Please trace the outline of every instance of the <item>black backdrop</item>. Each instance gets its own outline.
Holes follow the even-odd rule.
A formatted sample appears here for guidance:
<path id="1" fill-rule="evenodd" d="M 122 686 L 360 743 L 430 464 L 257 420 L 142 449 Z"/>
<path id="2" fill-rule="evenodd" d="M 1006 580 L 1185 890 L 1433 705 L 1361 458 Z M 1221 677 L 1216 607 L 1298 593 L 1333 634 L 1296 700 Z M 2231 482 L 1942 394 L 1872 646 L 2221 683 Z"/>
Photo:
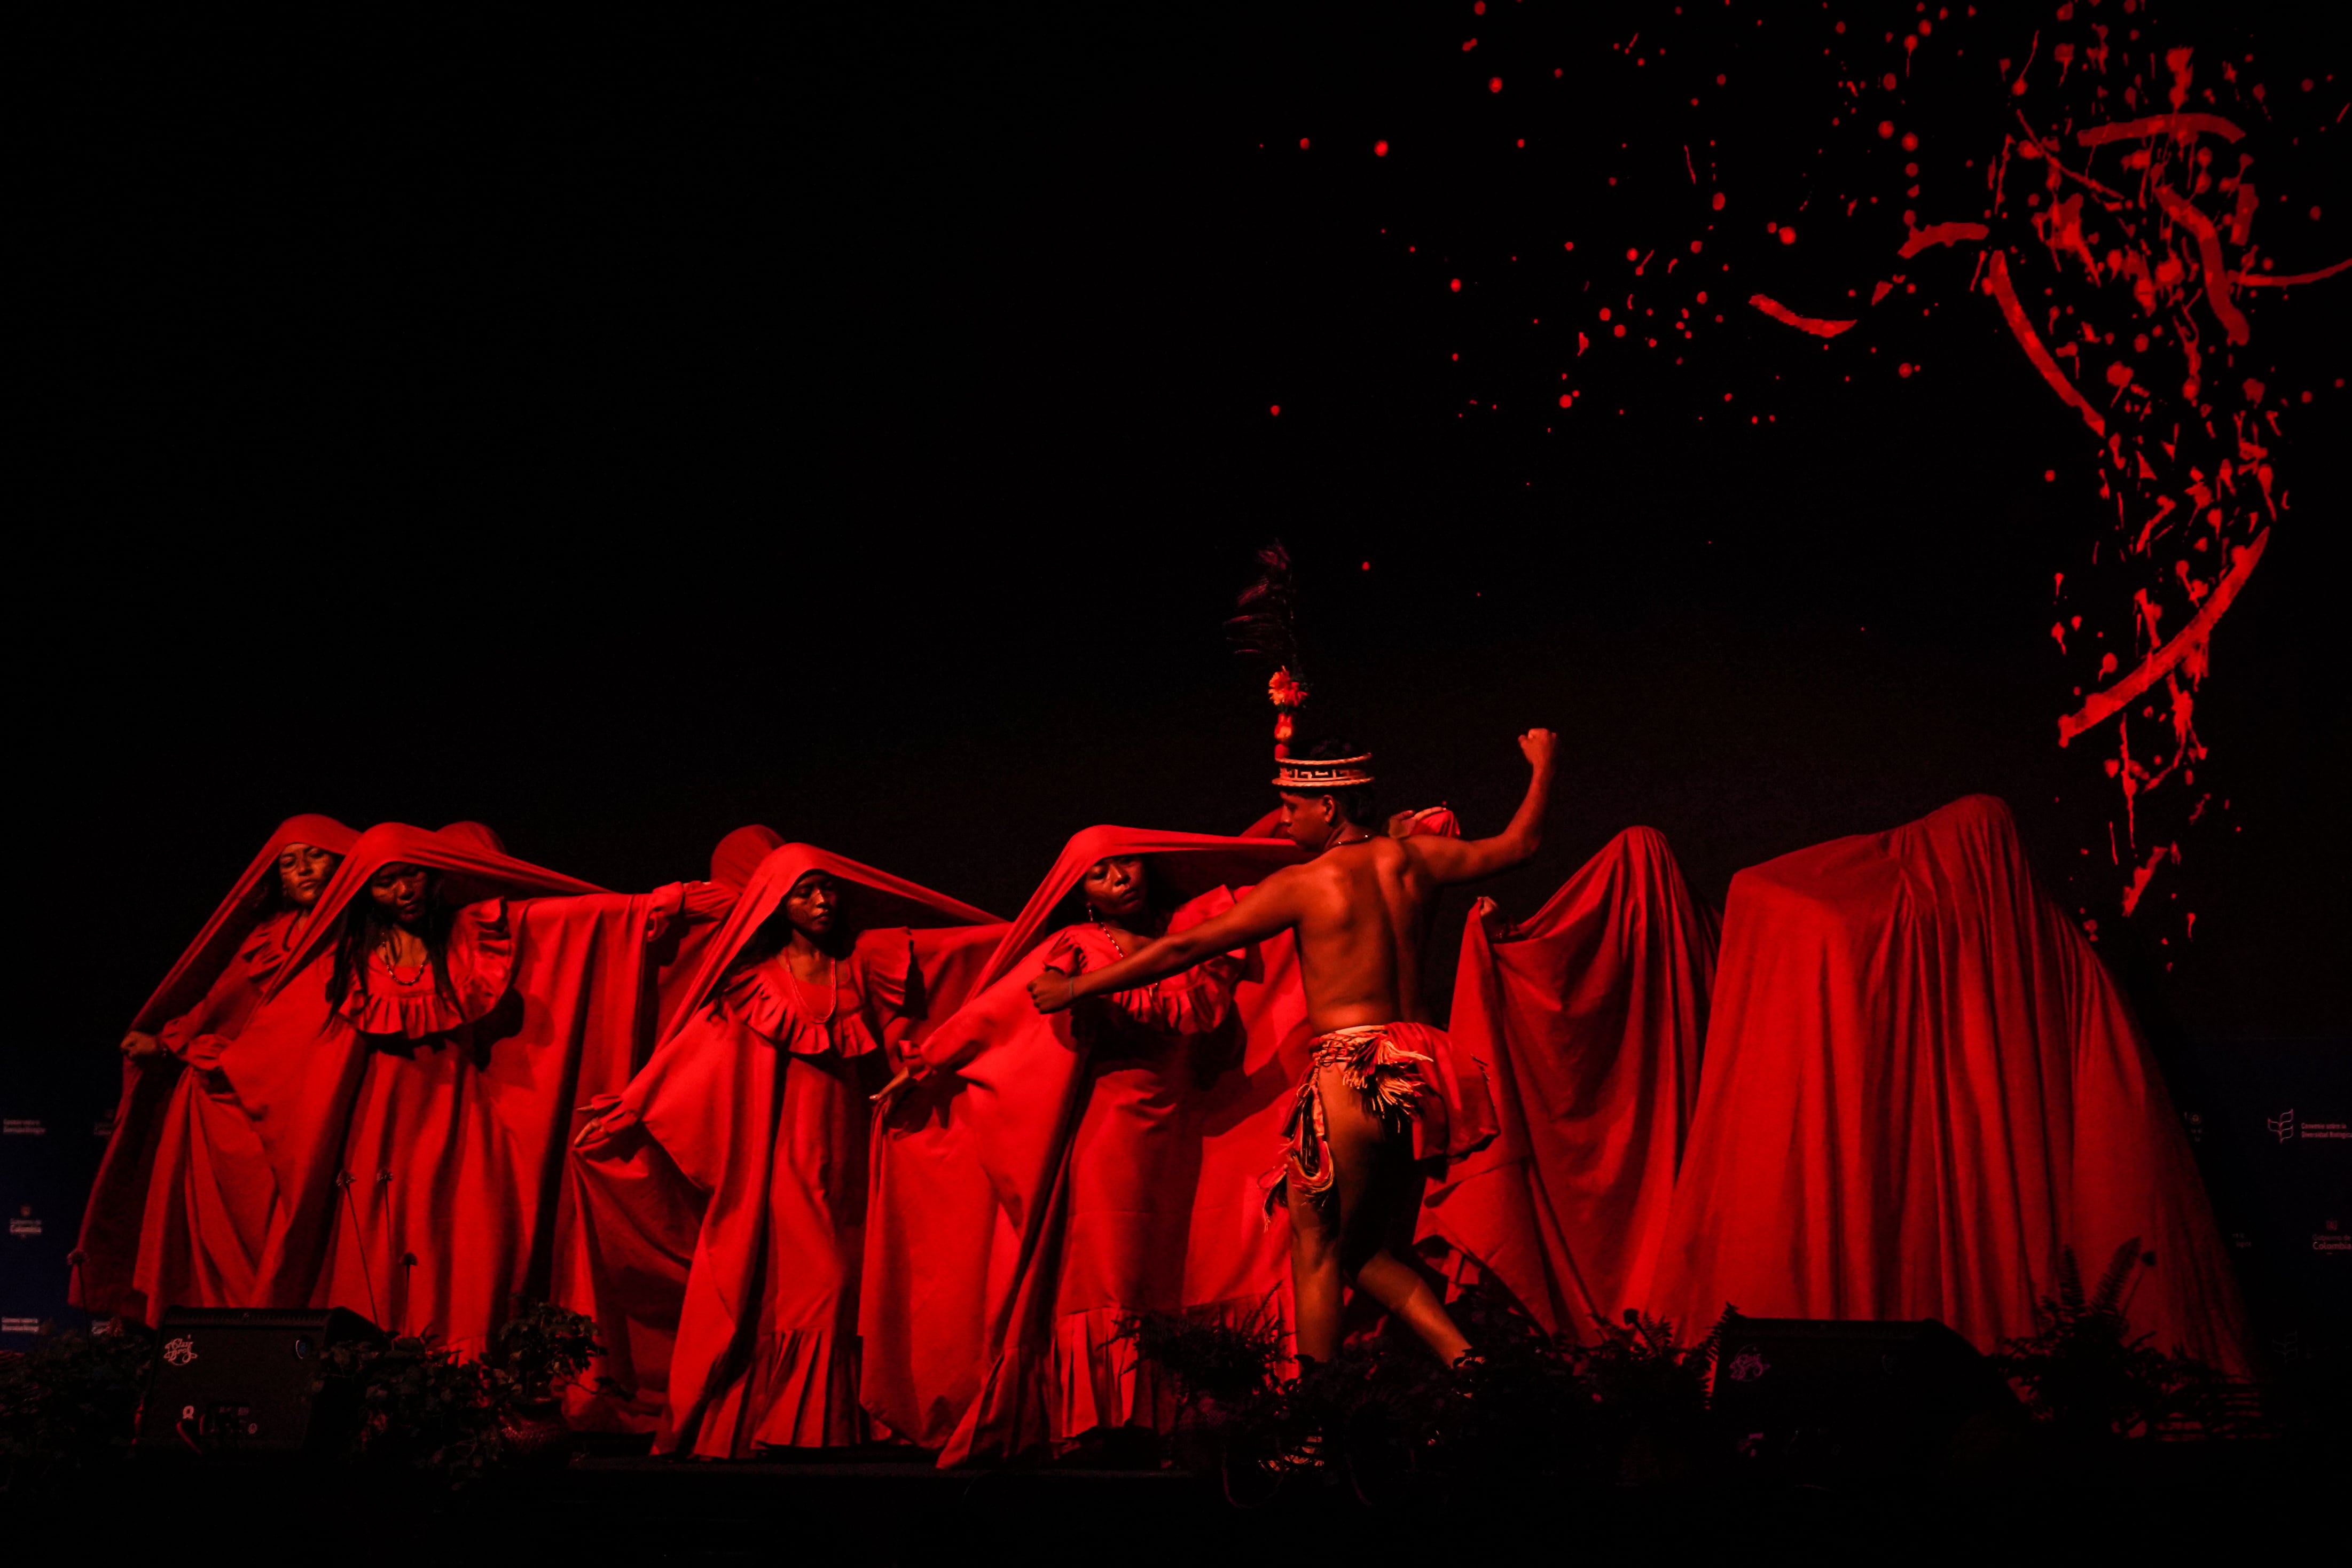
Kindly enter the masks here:
<path id="1" fill-rule="evenodd" d="M 1503 55 L 1465 56 L 1462 5 L 787 11 L 761 29 L 679 18 L 89 20 L 45 43 L 32 198 L 14 238 L 32 356 L 31 500 L 16 514 L 15 710 L 35 850 L 17 939 L 30 1016 L 4 1066 L 10 1117 L 47 1128 L 47 1241 L 60 1249 L 112 1084 L 114 1036 L 270 826 L 288 813 L 493 824 L 519 854 L 619 889 L 696 875 L 725 830 L 758 819 L 1009 913 L 1073 829 L 1098 820 L 1232 831 L 1267 805 L 1263 671 L 1227 654 L 1217 626 L 1262 539 L 1282 535 L 1304 563 L 1317 695 L 1308 727 L 1378 748 L 1390 805 L 1452 801 L 1475 830 L 1499 823 L 1521 783 L 1512 732 L 1549 723 L 1569 752 L 1553 843 L 1495 895 L 1525 911 L 1617 828 L 1657 826 L 1712 902 L 1738 868 L 1832 836 L 1885 828 L 1973 790 L 2007 797 L 2043 875 L 2064 885 L 2113 799 L 2089 763 L 2050 743 L 2065 688 L 2045 635 L 2050 580 L 2096 530 L 2084 441 L 1957 274 L 1942 318 L 1903 342 L 1937 374 L 1849 386 L 1760 319 L 1717 333 L 1705 364 L 1771 423 L 1700 422 L 1706 397 L 1657 368 L 1591 374 L 1573 420 L 1558 416 L 1538 353 L 1441 285 L 1449 270 L 1543 305 L 1561 282 L 1507 270 L 1527 236 L 1667 228 L 1654 92 L 1586 64 L 1673 7 L 1573 8 Z M 2200 911 L 2191 957 L 2108 917 L 2102 933 L 2185 1085 L 2284 1039 L 2343 1040 L 2338 584 L 2345 582 L 2342 356 L 2347 283 L 2265 309 L 2305 357 L 2294 513 L 2220 636 L 2198 722 L 2234 807 L 2168 883 Z M 1699 35 L 1753 90 L 1721 155 L 1769 192 L 1820 116 L 1812 35 Z M 2301 6 L 2168 7 L 2165 20 L 2310 66 L 2339 100 L 2336 51 Z M 1503 159 L 1486 59 L 1570 63 L 1528 162 Z M 2352 216 L 2316 142 L 2297 168 L 2315 205 Z M 2297 1081 L 2342 1106 L 2341 1056 L 2304 1048 Z M 2301 236 L 2315 264 L 2352 251 L 2352 226 L 2334 216 Z M 1789 265 L 1762 237 L 1729 255 L 1743 277 Z"/>

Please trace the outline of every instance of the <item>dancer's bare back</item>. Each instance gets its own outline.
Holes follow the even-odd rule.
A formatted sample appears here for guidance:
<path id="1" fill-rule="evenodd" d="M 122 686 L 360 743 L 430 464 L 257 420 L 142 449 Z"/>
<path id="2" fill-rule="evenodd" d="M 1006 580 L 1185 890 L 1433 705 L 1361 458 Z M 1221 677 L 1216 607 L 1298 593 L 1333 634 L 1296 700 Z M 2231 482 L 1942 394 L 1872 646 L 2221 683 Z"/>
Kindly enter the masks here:
<path id="1" fill-rule="evenodd" d="M 1370 826 L 1341 822 L 1331 831 L 1369 835 L 1335 843 L 1309 861 L 1275 872 L 1223 915 L 1169 935 L 1123 962 L 1072 978 L 1049 971 L 1032 983 L 1032 995 L 1042 1011 L 1056 1011 L 1079 996 L 1131 988 L 1289 929 L 1297 938 L 1310 1026 L 1318 1034 L 1358 1026 L 1405 1021 L 1426 1022 L 1419 958 L 1439 888 L 1481 879 L 1521 865 L 1536 852 L 1552 780 L 1555 735 L 1537 729 L 1518 739 L 1532 771 L 1526 797 L 1505 833 L 1475 841 L 1433 837 L 1388 837 Z M 1330 796 L 1285 795 L 1287 813 L 1326 811 Z"/>

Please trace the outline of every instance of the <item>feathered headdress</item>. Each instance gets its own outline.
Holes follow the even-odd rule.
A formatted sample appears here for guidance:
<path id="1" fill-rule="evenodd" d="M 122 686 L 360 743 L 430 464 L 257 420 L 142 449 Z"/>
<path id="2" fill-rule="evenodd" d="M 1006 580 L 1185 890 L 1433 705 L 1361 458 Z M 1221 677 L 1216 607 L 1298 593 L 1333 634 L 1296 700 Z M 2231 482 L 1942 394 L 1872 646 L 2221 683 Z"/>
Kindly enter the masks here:
<path id="1" fill-rule="evenodd" d="M 1236 613 L 1226 621 L 1226 631 L 1237 653 L 1264 656 L 1276 666 L 1268 682 L 1268 695 L 1277 715 L 1274 731 L 1276 759 L 1286 757 L 1295 731 L 1295 715 L 1311 693 L 1304 679 L 1297 626 L 1297 600 L 1289 552 L 1278 540 L 1256 552 L 1263 573 L 1236 600 Z"/>
<path id="2" fill-rule="evenodd" d="M 1264 656 L 1276 666 L 1268 680 L 1268 697 L 1277 713 L 1274 731 L 1277 773 L 1271 782 L 1279 788 L 1310 793 L 1373 783 L 1370 754 L 1304 763 L 1289 758 L 1289 742 L 1295 735 L 1295 716 L 1311 693 L 1304 677 L 1297 619 L 1297 595 L 1288 551 L 1276 540 L 1256 552 L 1263 572 L 1257 581 L 1243 591 L 1225 626 L 1237 653 Z"/>

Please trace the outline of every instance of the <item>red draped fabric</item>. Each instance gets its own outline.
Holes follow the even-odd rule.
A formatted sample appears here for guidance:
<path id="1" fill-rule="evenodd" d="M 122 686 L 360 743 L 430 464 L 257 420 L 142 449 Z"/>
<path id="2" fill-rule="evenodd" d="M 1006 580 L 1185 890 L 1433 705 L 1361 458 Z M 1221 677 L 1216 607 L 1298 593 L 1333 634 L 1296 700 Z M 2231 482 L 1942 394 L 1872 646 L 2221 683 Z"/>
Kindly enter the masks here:
<path id="1" fill-rule="evenodd" d="M 625 1084 L 652 1036 L 656 947 L 671 924 L 709 916 L 698 883 L 633 897 L 610 894 L 498 852 L 487 832 L 458 824 L 440 834 L 389 824 L 362 836 L 331 883 L 297 954 L 243 1036 L 223 1054 L 222 1069 L 257 1122 L 280 1192 L 256 1291 L 266 1304 L 342 1305 L 397 1331 L 429 1336 L 465 1350 L 476 1350 L 522 1298 L 551 1289 L 554 1259 L 577 1245 L 560 1160 L 579 1100 Z M 325 994 L 338 919 L 382 867 L 401 861 L 434 868 L 466 896 L 490 894 L 456 912 L 446 958 L 446 990 L 431 973 L 395 973 L 373 963 L 365 982 L 331 1008 Z"/>
<path id="2" fill-rule="evenodd" d="M 767 855 L 713 942 L 676 1029 L 623 1092 L 594 1106 L 601 1128 L 573 1161 L 573 1188 L 593 1213 L 596 1256 L 583 1270 L 610 1346 L 604 1372 L 620 1388 L 606 1408 L 609 1424 L 635 1426 L 657 1406 L 657 1449 L 737 1458 L 766 1446 L 834 1447 L 861 1441 L 867 1433 L 859 1400 L 859 1286 L 868 1181 L 869 1095 L 888 1073 L 884 1047 L 919 1033 L 933 1006 L 956 1000 L 947 963 L 926 973 L 922 960 L 974 942 L 879 921 L 997 925 L 985 912 L 812 846 L 789 844 Z M 730 972 L 730 964 L 802 875 L 824 870 L 845 885 L 845 917 L 866 931 L 821 996 L 809 994 L 776 958 Z"/>
<path id="3" fill-rule="evenodd" d="M 740 895 L 768 855 L 785 842 L 781 834 L 767 826 L 753 824 L 734 829 L 725 836 L 714 848 L 710 859 L 711 880 Z"/>
<path id="4" fill-rule="evenodd" d="M 556 1297 L 598 1319 L 604 1353 L 593 1382 L 579 1381 L 566 1390 L 566 1418 L 575 1429 L 651 1432 L 658 1422 L 681 1300 L 701 1211 L 700 1200 L 657 1144 L 640 1136 L 626 1144 L 601 1143 L 597 1159 L 565 1161 L 566 1203 L 582 1217 L 571 1232 L 573 1244 L 557 1257 Z M 690 1001 L 693 986 L 733 906 L 767 855 L 784 842 L 780 833 L 762 825 L 750 825 L 727 833 L 710 855 L 711 882 L 697 892 L 719 911 L 719 918 L 678 923 L 655 952 L 658 970 L 656 1040 L 669 1037 Z"/>
<path id="5" fill-rule="evenodd" d="M 1000 1215 L 962 1107 L 963 1083 L 951 1075 L 934 1073 L 916 1080 L 875 1128 L 859 1304 L 862 1403 L 881 1434 L 935 1449 L 944 1444 L 978 1385 L 985 1277 Z M 915 1047 L 971 996 L 982 972 L 1009 928 L 1001 923 L 913 932 L 928 1005 L 894 1065 L 920 1068 Z"/>
<path id="6" fill-rule="evenodd" d="M 2054 1293 L 2062 1247 L 2095 1269 L 2128 1237 L 2156 1256 L 2130 1300 L 2132 1326 L 2228 1369 L 2243 1369 L 2242 1313 L 2226 1258 L 2179 1120 L 2129 1009 L 2087 940 L 2034 883 L 2003 803 L 1978 795 L 1887 833 L 1835 840 L 1740 872 L 1730 888 L 1699 1096 L 1650 1300 L 1654 1310 L 1696 1332 L 1731 1303 L 1751 1316 L 1940 1320 L 1981 1347 L 2032 1331 L 2035 1293 Z"/>
<path id="7" fill-rule="evenodd" d="M 215 1071 L 220 1047 L 241 1032 L 300 927 L 294 911 L 280 907 L 276 859 L 289 845 L 307 844 L 341 855 L 349 851 L 358 835 L 333 818 L 306 814 L 279 824 L 131 1025 L 157 1035 L 173 1059 L 124 1064 L 122 1096 L 77 1243 L 81 1258 L 73 1281 L 75 1304 L 95 1313 L 119 1313 L 157 1321 L 167 1305 L 232 1305 L 248 1296 L 275 1187 L 251 1123 Z"/>
<path id="8" fill-rule="evenodd" d="M 1164 1422 L 1167 1400 L 1115 1329 L 1127 1312 L 1158 1310 L 1240 1319 L 1263 1311 L 1287 1324 L 1287 1231 L 1264 1218 L 1259 1176 L 1279 1158 L 1288 1101 L 1307 1058 L 1304 1001 L 1291 939 L 1284 935 L 1242 955 L 1226 974 L 1194 974 L 1046 1018 L 1034 1011 L 1025 984 L 1046 962 L 1102 963 L 1113 956 L 1092 931 L 1047 931 L 1048 919 L 1094 863 L 1111 855 L 1144 855 L 1195 921 L 1300 854 L 1289 842 L 1097 827 L 1075 837 L 989 961 L 982 992 L 922 1046 L 926 1064 L 962 1080 L 954 1106 L 995 1206 L 985 1258 L 971 1247 L 961 1284 L 941 1281 L 945 1299 L 979 1304 L 977 1357 L 956 1346 L 961 1378 L 915 1391 L 930 1434 L 960 1398 L 962 1407 L 942 1451 L 943 1465 L 1070 1445 L 1097 1427 Z"/>
<path id="9" fill-rule="evenodd" d="M 1426 1196 L 1421 1233 L 1444 1241 L 1503 1286 L 1547 1331 L 1587 1338 L 1596 1316 L 1615 1322 L 1625 1308 L 1646 1302 L 1696 1090 L 1716 944 L 1661 834 L 1633 827 L 1615 837 L 1527 921 L 1513 925 L 1488 899 L 1475 903 L 1464 934 L 1449 1029 L 1457 1048 L 1486 1064 L 1502 1128 L 1495 1142 L 1451 1168 Z"/>

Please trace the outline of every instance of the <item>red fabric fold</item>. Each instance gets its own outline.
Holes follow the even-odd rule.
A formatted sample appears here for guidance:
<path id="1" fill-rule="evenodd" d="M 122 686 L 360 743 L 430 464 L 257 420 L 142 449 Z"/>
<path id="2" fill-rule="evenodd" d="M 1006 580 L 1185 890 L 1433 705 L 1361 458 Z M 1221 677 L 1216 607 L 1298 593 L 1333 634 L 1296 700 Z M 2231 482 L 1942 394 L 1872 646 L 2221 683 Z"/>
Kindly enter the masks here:
<path id="1" fill-rule="evenodd" d="M 1478 900 L 1464 933 L 1449 1028 L 1458 1048 L 1486 1065 L 1501 1130 L 1494 1143 L 1448 1171 L 1426 1195 L 1421 1235 L 1444 1242 L 1494 1279 L 1549 1331 L 1588 1338 L 1596 1318 L 1611 1321 L 1647 1300 L 1697 1084 L 1716 945 L 1662 835 L 1639 827 L 1618 834 L 1524 923 L 1507 922 L 1490 900 Z"/>
<path id="2" fill-rule="evenodd" d="M 158 1035 L 181 1060 L 163 1115 L 155 1129 L 154 1157 L 140 1224 L 132 1296 L 123 1304 L 157 1324 L 172 1306 L 230 1306 L 248 1300 L 275 1195 L 275 1183 L 250 1119 L 215 1069 L 226 1047 L 240 1032 L 299 926 L 292 910 L 265 917 L 199 1006 L 167 1024 Z M 158 1062 L 146 1070 L 158 1075 L 172 1069 Z"/>
<path id="3" fill-rule="evenodd" d="M 1652 1309 L 1696 1333 L 1731 1303 L 1752 1316 L 1940 1320 L 1982 1348 L 2032 1331 L 2035 1294 L 2054 1292 L 2063 1246 L 2093 1269 L 2131 1237 L 2156 1255 L 2130 1300 L 2132 1328 L 2231 1370 L 2243 1369 L 2242 1317 L 2230 1268 L 2177 1115 L 2126 1005 L 2086 939 L 2034 883 L 2003 803 L 1975 795 L 1891 832 L 1833 841 L 1740 872 L 1730 890 L 1699 1096 L 1651 1296 Z"/>
<path id="4" fill-rule="evenodd" d="M 156 1035 L 192 1071 L 163 1062 L 124 1065 L 122 1094 L 76 1244 L 83 1259 L 72 1280 L 73 1301 L 87 1311 L 157 1319 L 165 1304 L 227 1305 L 226 1297 L 250 1285 L 256 1232 L 265 1225 L 274 1184 L 265 1163 L 254 1163 L 255 1138 L 241 1108 L 208 1073 L 226 1042 L 241 1029 L 287 957 L 286 941 L 296 929 L 289 911 L 278 910 L 277 858 L 291 844 L 309 844 L 339 855 L 348 853 L 358 836 L 347 826 L 320 815 L 289 817 L 273 832 L 131 1025 Z"/>
<path id="5" fill-rule="evenodd" d="M 667 1037 L 688 1006 L 692 987 L 742 889 L 717 881 L 681 884 L 679 909 L 655 938 L 657 1005 L 656 1039 Z"/>
<path id="6" fill-rule="evenodd" d="M 944 1444 L 978 1385 L 987 1265 L 1002 1218 L 961 1103 L 964 1084 L 951 1074 L 935 1073 L 914 1082 L 875 1130 L 859 1301 L 860 1399 L 881 1432 L 933 1449 Z M 999 924 L 914 931 L 915 975 L 920 979 L 925 1007 L 892 1054 L 896 1067 L 920 1066 L 919 1042 L 962 1005 L 1008 928 Z"/>

